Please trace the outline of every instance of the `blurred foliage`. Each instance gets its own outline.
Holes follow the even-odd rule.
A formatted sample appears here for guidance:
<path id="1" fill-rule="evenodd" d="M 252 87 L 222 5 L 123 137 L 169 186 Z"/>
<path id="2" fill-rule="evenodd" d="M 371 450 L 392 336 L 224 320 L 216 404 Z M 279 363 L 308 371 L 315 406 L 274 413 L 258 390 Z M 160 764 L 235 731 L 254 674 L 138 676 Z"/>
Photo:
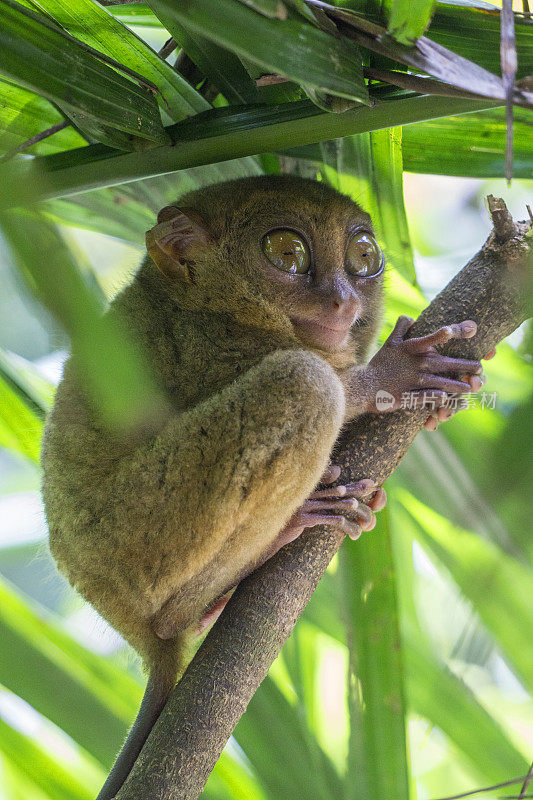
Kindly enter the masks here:
<path id="1" fill-rule="evenodd" d="M 460 84 L 479 78 L 478 67 L 498 72 L 499 12 L 487 3 L 390 0 L 340 3 L 389 28 L 388 57 L 339 37 L 332 21 L 299 0 L 196 0 L 185 5 L 165 1 L 105 8 L 90 0 L 0 0 L 0 148 L 4 186 L 0 215 L 0 521 L 0 800 L 81 800 L 95 795 L 138 707 L 143 680 L 103 622 L 90 615 L 52 570 L 37 500 L 40 437 L 68 339 L 77 357 L 90 395 L 109 426 L 124 426 L 157 415 L 161 400 L 149 366 L 118 320 L 101 316 L 109 296 L 129 279 L 157 210 L 193 188 L 244 175 L 285 172 L 315 177 L 352 196 L 370 212 L 387 257 L 385 336 L 400 313 L 417 316 L 435 287 L 448 281 L 451 260 L 459 267 L 483 241 L 477 197 L 464 199 L 459 216 L 446 216 L 439 198 L 413 196 L 404 203 L 404 171 L 491 178 L 504 174 L 505 121 L 501 108 L 462 114 L 492 104 L 453 98 L 431 98 L 363 80 L 363 66 L 405 70 L 403 63 L 388 60 L 427 29 L 429 39 L 477 63 L 463 67 Z M 532 333 L 526 329 L 499 348 L 498 358 L 488 363 L 486 396 L 434 434 L 421 434 L 388 484 L 389 504 L 373 533 L 343 547 L 238 726 L 202 794 L 209 800 L 367 799 L 439 796 L 521 776 L 527 771 L 533 748 L 531 462 L 533 399 Z M 531 122 L 525 109 L 515 109 L 515 176 L 531 177 Z M 533 21 L 518 14 L 516 24 L 520 77 L 533 66 Z M 176 66 L 156 54 L 148 42 L 164 40 L 170 31 L 181 49 Z M 289 79 L 281 85 L 256 86 L 257 77 L 275 71 Z M 331 140 L 339 125 L 357 125 L 360 134 Z M 47 138 L 26 142 L 61 121 L 69 124 Z M 180 147 L 161 146 L 172 127 Z M 436 71 L 431 59 L 423 63 L 428 76 Z M 335 115 L 347 103 L 360 109 Z"/>

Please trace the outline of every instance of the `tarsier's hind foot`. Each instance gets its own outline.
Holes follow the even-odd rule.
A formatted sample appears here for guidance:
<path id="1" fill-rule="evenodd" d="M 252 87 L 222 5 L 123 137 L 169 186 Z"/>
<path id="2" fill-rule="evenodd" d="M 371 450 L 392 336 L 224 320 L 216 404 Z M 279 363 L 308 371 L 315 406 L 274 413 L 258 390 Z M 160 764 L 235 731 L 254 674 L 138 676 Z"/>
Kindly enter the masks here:
<path id="1" fill-rule="evenodd" d="M 196 628 L 196 633 L 199 635 L 216 621 L 226 606 L 231 596 L 231 592 L 224 595 L 213 603 L 200 618 Z"/>
<path id="2" fill-rule="evenodd" d="M 321 481 L 322 488 L 315 490 L 296 512 L 278 537 L 271 555 L 285 545 L 297 538 L 305 529 L 320 525 L 343 531 L 352 539 L 358 539 L 362 531 L 372 530 L 376 523 L 374 513 L 382 509 L 386 502 L 386 494 L 372 479 L 364 479 L 357 482 L 338 486 L 326 486 L 337 480 L 340 475 L 340 468 L 332 464 L 326 471 Z"/>

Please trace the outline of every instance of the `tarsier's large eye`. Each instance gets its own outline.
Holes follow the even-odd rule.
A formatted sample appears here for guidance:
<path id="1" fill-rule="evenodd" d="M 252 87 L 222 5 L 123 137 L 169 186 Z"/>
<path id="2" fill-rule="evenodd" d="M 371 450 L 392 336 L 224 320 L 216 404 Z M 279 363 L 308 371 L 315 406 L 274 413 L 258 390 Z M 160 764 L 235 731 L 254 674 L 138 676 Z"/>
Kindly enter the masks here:
<path id="1" fill-rule="evenodd" d="M 304 274 L 308 272 L 310 261 L 309 251 L 307 245 L 295 231 L 288 229 L 277 229 L 264 236 L 261 243 L 262 249 L 264 253 L 271 263 L 279 270 L 292 274 Z"/>
<path id="2" fill-rule="evenodd" d="M 366 232 L 360 231 L 353 234 L 348 243 L 345 253 L 345 268 L 348 273 L 360 277 L 369 277 L 377 275 L 381 271 L 383 258 L 382 253 L 378 245 L 373 236 Z"/>

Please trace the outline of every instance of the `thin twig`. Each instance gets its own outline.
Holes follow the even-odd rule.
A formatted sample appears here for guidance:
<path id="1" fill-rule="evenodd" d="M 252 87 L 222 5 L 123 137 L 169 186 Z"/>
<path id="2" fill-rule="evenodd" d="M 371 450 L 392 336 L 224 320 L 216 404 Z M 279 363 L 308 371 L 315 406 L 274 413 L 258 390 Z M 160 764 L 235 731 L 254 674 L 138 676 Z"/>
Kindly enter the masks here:
<path id="1" fill-rule="evenodd" d="M 181 49 L 177 56 L 174 67 L 191 85 L 196 86 L 204 77 L 196 65 L 183 49 Z"/>
<path id="2" fill-rule="evenodd" d="M 533 763 L 532 763 L 529 770 L 528 774 L 525 779 L 520 792 L 519 796 L 519 800 L 524 800 L 522 799 L 526 797 L 526 793 L 529 785 L 533 779 Z"/>
<path id="3" fill-rule="evenodd" d="M 470 791 L 455 795 L 442 798 L 438 798 L 438 800 L 460 800 L 461 798 L 468 797 L 475 794 L 491 791 L 521 782 L 525 780 L 528 776 L 524 776 L 486 787 L 478 788 Z"/>
<path id="4" fill-rule="evenodd" d="M 427 73 L 434 78 L 450 83 L 460 89 L 471 91 L 474 85 L 482 96 L 505 101 L 506 93 L 503 79 L 489 72 L 477 64 L 462 57 L 423 35 L 412 46 L 408 47 L 393 39 L 384 27 L 348 9 L 332 5 L 321 0 L 304 0 L 311 9 L 318 7 L 335 21 L 340 32 L 346 37 L 372 51 L 404 64 L 414 70 Z M 514 104 L 529 108 L 533 106 L 533 93 L 515 86 L 513 78 L 512 97 Z"/>
<path id="5" fill-rule="evenodd" d="M 504 201 L 500 198 L 497 198 L 492 195 L 487 195 L 487 204 L 492 220 L 494 228 L 494 234 L 499 242 L 507 241 L 517 235 L 517 229 L 512 217 L 507 208 Z"/>
<path id="6" fill-rule="evenodd" d="M 285 83 L 290 81 L 290 79 L 277 74 L 268 74 L 260 77 L 256 80 L 256 84 L 258 87 L 263 86 L 273 85 Z"/>
<path id="7" fill-rule="evenodd" d="M 380 69 L 372 67 L 363 67 L 364 77 L 385 82 L 403 88 L 410 89 L 422 94 L 432 94 L 451 97 L 483 97 L 481 95 L 461 89 L 448 83 L 425 77 L 392 70 Z"/>
<path id="8" fill-rule="evenodd" d="M 506 179 L 509 184 L 512 178 L 513 158 L 513 99 L 517 65 L 517 56 L 516 52 L 514 18 L 512 0 L 502 0 L 502 8 L 500 19 L 501 40 L 500 45 L 500 54 L 502 78 L 505 92 L 506 110 L 506 160 L 505 167 Z"/>
<path id="9" fill-rule="evenodd" d="M 160 58 L 165 59 L 173 52 L 177 49 L 178 45 L 176 41 L 171 37 L 166 41 L 157 54 Z"/>
<path id="10" fill-rule="evenodd" d="M 63 120 L 30 138 L 3 154 L 0 158 L 7 160 L 24 151 L 33 145 L 43 140 L 64 129 L 72 124 L 70 120 Z"/>

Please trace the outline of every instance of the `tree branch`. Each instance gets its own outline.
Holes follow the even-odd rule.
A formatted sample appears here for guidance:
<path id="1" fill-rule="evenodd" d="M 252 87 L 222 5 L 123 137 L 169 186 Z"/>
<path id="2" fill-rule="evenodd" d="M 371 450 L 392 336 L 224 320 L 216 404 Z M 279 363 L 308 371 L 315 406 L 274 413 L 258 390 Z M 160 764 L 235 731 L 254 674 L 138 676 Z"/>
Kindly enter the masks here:
<path id="1" fill-rule="evenodd" d="M 182 679 L 176 687 L 145 745 L 129 777 L 117 796 L 117 800 L 193 800 L 197 798 L 235 726 L 296 623 L 343 538 L 338 534 L 316 529 L 284 548 L 240 584 L 222 615 L 203 643 Z M 529 224 L 508 222 L 504 201 L 493 201 L 494 221 L 498 236 L 493 232 L 481 250 L 424 311 L 410 331 L 411 336 L 425 335 L 443 324 L 473 319 L 478 323 L 478 333 L 473 339 L 450 342 L 442 351 L 449 355 L 479 359 L 527 318 L 524 283 L 532 250 L 525 237 Z M 381 484 L 394 470 L 423 425 L 428 411 L 416 410 L 360 417 L 347 427 L 338 441 L 334 461 L 342 467 L 342 481 L 350 482 L 363 477 L 371 477 Z"/>

